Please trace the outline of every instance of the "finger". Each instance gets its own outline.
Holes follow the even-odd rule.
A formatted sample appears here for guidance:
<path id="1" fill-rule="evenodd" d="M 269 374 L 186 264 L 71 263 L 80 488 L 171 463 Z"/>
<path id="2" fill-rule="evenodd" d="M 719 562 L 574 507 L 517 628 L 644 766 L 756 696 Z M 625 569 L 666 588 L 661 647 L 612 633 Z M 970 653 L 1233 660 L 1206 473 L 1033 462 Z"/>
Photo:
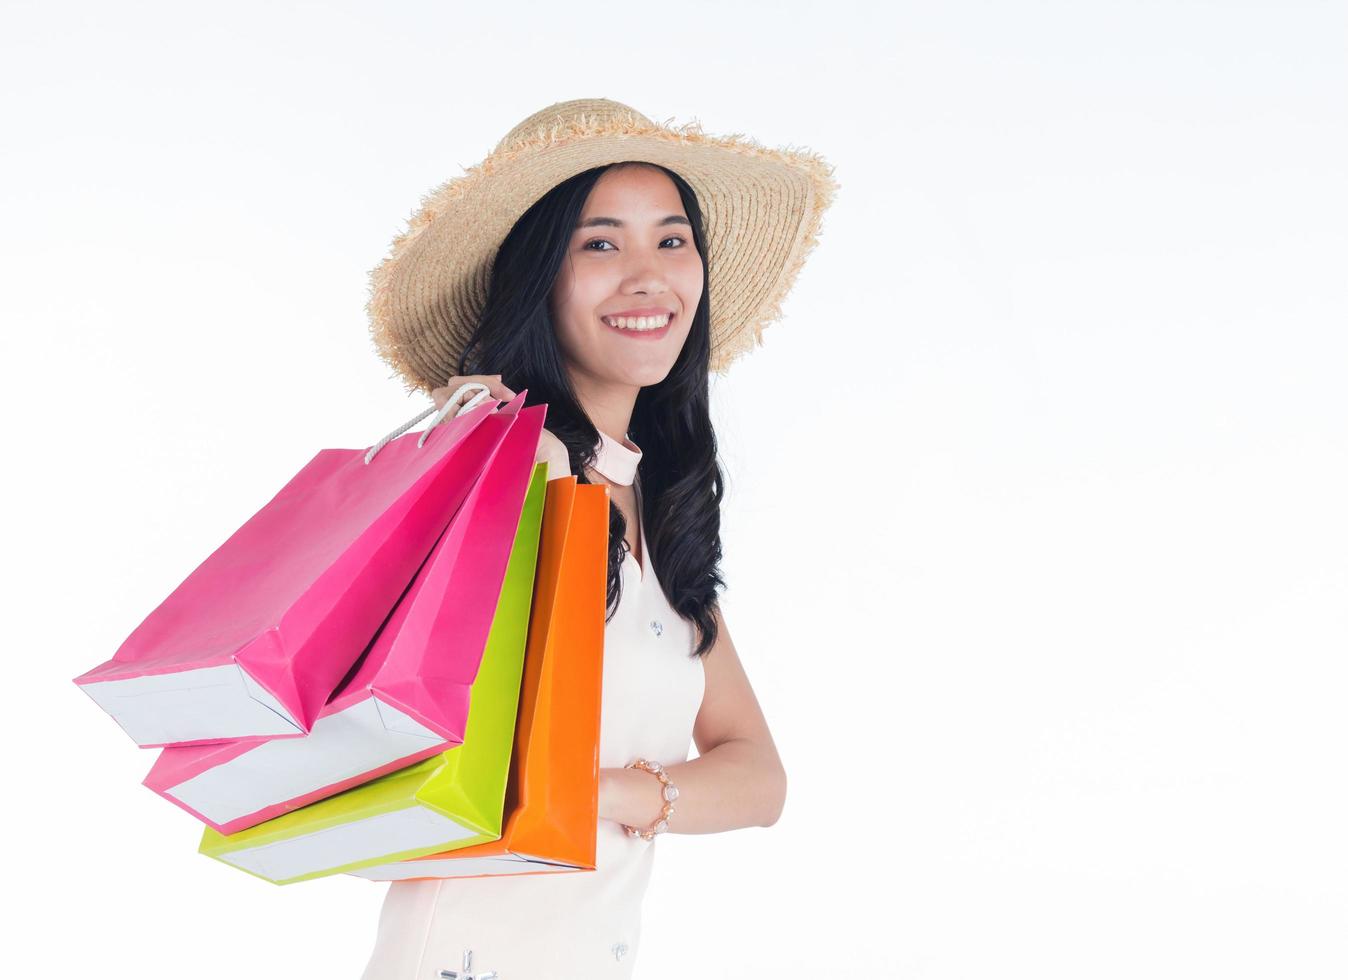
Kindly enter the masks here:
<path id="1" fill-rule="evenodd" d="M 515 397 L 515 392 L 501 381 L 501 374 L 479 376 L 487 386 L 489 395 L 498 400 L 507 401 Z"/>
<path id="2" fill-rule="evenodd" d="M 488 375 L 484 374 L 450 378 L 447 385 L 433 390 L 431 394 L 437 409 L 443 409 L 451 396 L 465 384 L 473 382 L 487 386 L 487 395 L 500 401 L 508 401 L 517 397 L 515 391 L 502 383 L 500 374 Z M 466 391 L 460 391 L 455 401 L 461 407 L 480 392 L 470 389 Z"/>
<path id="3" fill-rule="evenodd" d="M 450 383 L 432 390 L 431 395 L 437 409 L 443 409 L 458 386 L 454 382 L 458 379 L 450 379 Z"/>
<path id="4" fill-rule="evenodd" d="M 433 389 L 431 395 L 437 410 L 443 410 L 452 397 L 458 392 L 455 402 L 460 405 L 464 404 L 466 400 L 465 396 L 471 396 L 472 391 L 464 392 L 459 389 L 473 378 L 463 378 L 456 376 L 449 379 L 446 385 Z"/>

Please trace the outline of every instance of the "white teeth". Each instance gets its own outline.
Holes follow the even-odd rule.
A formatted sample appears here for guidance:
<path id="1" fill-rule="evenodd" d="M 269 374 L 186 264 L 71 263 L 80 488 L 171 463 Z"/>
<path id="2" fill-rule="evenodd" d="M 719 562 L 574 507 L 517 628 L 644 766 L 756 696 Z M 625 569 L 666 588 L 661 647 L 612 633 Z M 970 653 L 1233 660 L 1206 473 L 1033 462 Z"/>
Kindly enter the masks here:
<path id="1" fill-rule="evenodd" d="M 610 325 L 620 329 L 637 330 L 652 330 L 664 327 L 670 320 L 671 314 L 631 318 L 625 317 L 603 317 L 604 321 Z"/>

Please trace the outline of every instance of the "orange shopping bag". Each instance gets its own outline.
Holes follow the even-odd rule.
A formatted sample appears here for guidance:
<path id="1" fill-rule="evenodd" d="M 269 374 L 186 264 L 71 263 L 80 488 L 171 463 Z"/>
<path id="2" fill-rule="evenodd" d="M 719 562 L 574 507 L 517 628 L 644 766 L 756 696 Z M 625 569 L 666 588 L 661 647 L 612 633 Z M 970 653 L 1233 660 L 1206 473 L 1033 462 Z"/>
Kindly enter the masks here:
<path id="1" fill-rule="evenodd" d="M 500 840 L 348 872 L 374 881 L 473 877 L 595 870 L 598 817 L 599 749 L 608 556 L 609 490 L 603 484 L 579 484 L 574 475 L 548 481 L 522 680 L 516 734 L 505 800 L 506 823 Z"/>

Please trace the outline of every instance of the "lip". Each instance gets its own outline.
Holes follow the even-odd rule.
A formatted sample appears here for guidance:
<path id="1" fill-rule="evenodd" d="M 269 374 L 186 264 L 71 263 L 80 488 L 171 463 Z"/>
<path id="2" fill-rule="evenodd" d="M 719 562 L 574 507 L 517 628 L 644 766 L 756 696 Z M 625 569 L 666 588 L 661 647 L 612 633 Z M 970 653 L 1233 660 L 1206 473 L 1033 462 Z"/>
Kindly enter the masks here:
<path id="1" fill-rule="evenodd" d="M 601 316 L 600 321 L 607 329 L 631 339 L 655 341 L 662 339 L 667 335 L 677 318 L 676 314 L 671 313 L 668 321 L 663 327 L 653 330 L 627 330 L 610 325 Z M 657 312 L 670 312 L 666 310 Z M 647 315 L 657 315 L 655 314 L 643 314 Z"/>
<path id="2" fill-rule="evenodd" d="M 602 315 L 600 316 L 627 317 L 654 316 L 664 314 L 670 314 L 672 318 L 675 312 L 667 308 L 653 307 L 640 308 L 624 311 L 620 311 Z"/>

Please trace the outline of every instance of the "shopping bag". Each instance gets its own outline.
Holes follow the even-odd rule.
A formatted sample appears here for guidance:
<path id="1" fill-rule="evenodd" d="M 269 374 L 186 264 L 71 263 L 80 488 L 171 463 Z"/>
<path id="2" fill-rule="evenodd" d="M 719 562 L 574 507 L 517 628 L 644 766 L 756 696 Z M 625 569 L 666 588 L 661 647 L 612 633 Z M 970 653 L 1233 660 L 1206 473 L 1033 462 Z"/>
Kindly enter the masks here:
<path id="1" fill-rule="evenodd" d="M 348 873 L 379 881 L 594 871 L 598 824 L 599 748 L 602 695 L 604 624 L 606 605 L 609 503 L 606 485 L 578 485 L 574 476 L 550 481 L 511 776 L 506 797 L 506 823 L 500 839 L 389 862 L 369 863 Z"/>
<path id="2" fill-rule="evenodd" d="M 455 405 L 451 399 L 419 437 L 415 431 L 364 450 L 323 449 L 271 500 L 189 575 L 126 639 L 111 659 L 74 679 L 141 747 L 199 743 L 254 736 L 293 737 L 309 733 L 319 710 L 365 648 L 468 493 L 523 402 L 523 392 L 500 412 L 494 399 L 437 424 Z"/>
<path id="3" fill-rule="evenodd" d="M 143 783 L 224 834 L 231 834 L 431 756 L 463 741 L 471 691 L 499 602 L 511 601 L 501 593 L 521 520 L 538 518 L 523 514 L 546 409 L 541 404 L 521 412 L 410 586 L 372 642 L 356 670 L 323 708 L 310 734 L 303 738 L 250 740 L 164 748 Z M 546 466 L 537 472 L 536 509 L 542 511 Z M 517 576 L 514 588 L 532 590 L 532 577 Z"/>
<path id="4" fill-rule="evenodd" d="M 468 721 L 461 744 L 421 761 L 228 836 L 206 827 L 198 850 L 267 880 L 282 884 L 318 877 L 362 864 L 439 849 L 452 840 L 470 843 L 499 838 L 530 614 L 546 488 L 546 462 L 535 468 L 487 645 L 470 692 Z"/>

